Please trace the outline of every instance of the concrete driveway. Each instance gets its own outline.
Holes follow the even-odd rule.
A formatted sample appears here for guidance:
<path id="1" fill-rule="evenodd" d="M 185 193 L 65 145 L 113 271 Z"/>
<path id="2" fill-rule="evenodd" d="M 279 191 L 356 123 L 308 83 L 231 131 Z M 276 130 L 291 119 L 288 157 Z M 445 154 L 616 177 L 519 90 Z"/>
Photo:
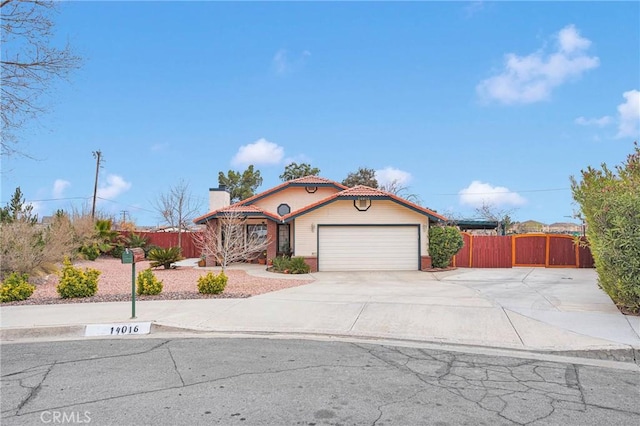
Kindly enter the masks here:
<path id="1" fill-rule="evenodd" d="M 435 273 L 418 272 L 355 272 L 343 273 L 323 272 L 311 274 L 315 281 L 309 284 L 244 299 L 198 299 L 137 302 L 137 321 L 150 321 L 156 325 L 191 330 L 224 333 L 260 333 L 404 340 L 471 345 L 487 347 L 544 351 L 596 351 L 600 354 L 624 353 L 633 360 L 633 350 L 640 349 L 640 318 L 622 315 L 603 291 L 598 288 L 595 270 L 527 268 L 499 269 L 461 269 Z M 114 323 L 129 320 L 130 302 L 3 307 L 1 325 L 4 339 L 19 338 L 26 329 L 55 333 L 63 327 L 71 333 L 82 336 L 86 324 Z M 249 265 L 246 272 L 269 279 L 274 276 L 257 265 Z"/>
<path id="2" fill-rule="evenodd" d="M 640 346 L 640 317 L 623 316 L 610 299 L 597 285 L 596 271 L 592 269 L 554 269 L 532 268 L 490 269 L 462 269 L 433 273 L 417 272 L 351 272 L 347 273 L 325 272 L 314 273 L 315 283 L 254 297 L 254 303 L 260 304 L 267 301 L 283 313 L 290 312 L 293 306 L 305 312 L 308 319 L 306 326 L 320 332 L 330 323 L 341 317 L 341 334 L 355 334 L 361 336 L 415 339 L 519 348 L 556 349 L 560 350 L 613 347 L 619 345 Z M 332 314 L 326 310 L 332 307 L 339 312 Z"/>

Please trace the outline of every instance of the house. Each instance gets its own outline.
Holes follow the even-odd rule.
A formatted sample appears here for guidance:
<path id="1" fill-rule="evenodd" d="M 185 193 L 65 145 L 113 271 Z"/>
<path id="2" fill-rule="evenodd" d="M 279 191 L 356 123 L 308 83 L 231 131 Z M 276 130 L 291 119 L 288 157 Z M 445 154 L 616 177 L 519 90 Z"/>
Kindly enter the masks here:
<path id="1" fill-rule="evenodd" d="M 458 227 L 462 232 L 466 232 L 472 235 L 505 235 L 506 233 L 504 228 L 504 224 L 498 221 L 490 220 L 461 219 L 459 220 L 454 220 L 450 222 L 453 225 Z"/>
<path id="2" fill-rule="evenodd" d="M 430 210 L 388 192 L 364 186 L 347 187 L 339 183 L 318 176 L 308 176 L 288 181 L 230 206 L 230 196 L 224 187 L 210 189 L 210 212 L 195 219 L 196 224 L 206 224 L 224 216 L 225 212 L 233 211 L 245 217 L 247 235 L 258 232 L 261 236 L 265 230 L 271 241 L 267 251 L 268 259 L 285 253 L 304 258 L 313 271 L 423 270 L 432 267 L 428 249 L 428 231 L 430 224 L 446 222 L 446 218 Z"/>

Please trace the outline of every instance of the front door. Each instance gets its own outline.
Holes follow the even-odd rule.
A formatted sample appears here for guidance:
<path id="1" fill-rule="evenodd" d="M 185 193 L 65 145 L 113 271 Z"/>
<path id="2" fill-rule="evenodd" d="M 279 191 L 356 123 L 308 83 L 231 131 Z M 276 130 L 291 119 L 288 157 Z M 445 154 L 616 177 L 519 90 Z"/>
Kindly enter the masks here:
<path id="1" fill-rule="evenodd" d="M 278 242 L 277 240 L 278 248 L 278 254 L 291 255 L 290 234 L 290 224 L 278 224 Z"/>

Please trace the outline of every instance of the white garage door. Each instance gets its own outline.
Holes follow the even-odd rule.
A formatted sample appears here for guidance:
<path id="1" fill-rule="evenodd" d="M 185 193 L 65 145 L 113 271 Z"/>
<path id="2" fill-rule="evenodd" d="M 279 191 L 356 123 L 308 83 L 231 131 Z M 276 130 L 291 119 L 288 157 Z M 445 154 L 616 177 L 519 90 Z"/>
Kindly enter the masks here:
<path id="1" fill-rule="evenodd" d="M 323 271 L 356 271 L 379 270 L 419 270 L 419 225 L 411 226 L 318 226 L 319 245 L 318 254 L 318 270 Z"/>

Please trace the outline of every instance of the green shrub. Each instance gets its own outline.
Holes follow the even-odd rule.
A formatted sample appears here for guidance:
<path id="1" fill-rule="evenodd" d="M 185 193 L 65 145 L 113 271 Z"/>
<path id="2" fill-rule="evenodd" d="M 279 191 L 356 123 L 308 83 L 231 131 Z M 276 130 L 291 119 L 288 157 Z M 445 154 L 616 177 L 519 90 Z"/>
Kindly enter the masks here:
<path id="1" fill-rule="evenodd" d="M 131 233 L 127 238 L 126 236 L 125 243 L 126 247 L 133 248 L 141 248 L 145 249 L 147 247 L 148 243 L 148 238 L 139 234 L 133 233 Z"/>
<path id="2" fill-rule="evenodd" d="M 99 247 L 95 244 L 88 246 L 82 246 L 80 249 L 80 254 L 85 258 L 92 261 L 96 260 L 99 256 L 101 252 L 100 251 Z"/>
<path id="3" fill-rule="evenodd" d="M 0 302 L 4 303 L 5 302 L 20 301 L 28 299 L 36 289 L 36 287 L 28 283 L 28 274 L 20 274 L 13 272 L 0 285 Z"/>
<path id="4" fill-rule="evenodd" d="M 156 277 L 151 269 L 146 269 L 146 270 L 139 272 L 137 278 L 137 295 L 156 295 L 161 293 L 163 288 L 163 282 Z"/>
<path id="5" fill-rule="evenodd" d="M 443 227 L 439 226 L 429 228 L 429 251 L 432 261 L 432 266 L 436 268 L 445 268 L 450 265 L 452 257 L 463 247 L 464 243 L 462 236 L 457 228 L 450 226 Z"/>
<path id="6" fill-rule="evenodd" d="M 181 253 L 181 249 L 178 247 L 172 247 L 165 249 L 159 248 L 155 248 L 149 251 L 148 258 L 151 262 L 150 266 L 153 267 L 163 266 L 166 269 L 171 269 L 171 264 L 183 259 Z"/>
<path id="7" fill-rule="evenodd" d="M 304 258 L 300 257 L 294 257 L 290 259 L 289 266 L 289 273 L 294 274 L 305 274 L 310 272 L 310 266 L 305 262 Z"/>
<path id="8" fill-rule="evenodd" d="M 573 198 L 579 203 L 582 216 L 586 223 L 586 234 L 593 256 L 600 286 L 621 309 L 635 313 L 640 313 L 640 147 L 636 142 L 635 152 L 629 155 L 623 164 L 616 166 L 615 170 L 609 169 L 605 163 L 600 170 L 589 167 L 581 172 L 583 178 L 579 183 L 575 178 L 571 178 Z"/>
<path id="9" fill-rule="evenodd" d="M 162 248 L 156 245 L 152 244 L 144 247 L 143 248 L 143 249 L 145 253 L 145 258 L 149 259 L 149 254 L 152 250 L 156 249 L 160 249 Z"/>
<path id="10" fill-rule="evenodd" d="M 288 268 L 290 260 L 290 257 L 282 255 L 277 257 L 272 260 L 272 264 L 273 268 L 274 271 L 283 272 Z"/>
<path id="11" fill-rule="evenodd" d="M 101 253 L 110 254 L 117 245 L 122 243 L 122 238 L 119 232 L 112 229 L 112 220 L 108 219 L 97 219 L 95 225 L 96 236 L 98 239 L 98 247 Z"/>
<path id="12" fill-rule="evenodd" d="M 69 259 L 65 259 L 63 263 L 63 268 L 60 274 L 60 278 L 59 283 L 56 289 L 59 294 L 62 298 L 88 297 L 95 295 L 98 289 L 98 279 L 101 272 L 95 269 L 87 268 L 84 270 L 73 267 Z"/>
<path id="13" fill-rule="evenodd" d="M 215 276 L 212 272 L 208 272 L 207 274 L 198 278 L 198 291 L 203 294 L 218 294 L 223 292 L 225 288 L 228 281 L 228 277 L 222 272 Z"/>
<path id="14" fill-rule="evenodd" d="M 124 245 L 120 243 L 117 243 L 110 252 L 110 255 L 115 258 L 120 259 L 122 258 L 122 255 L 125 249 Z"/>
<path id="15" fill-rule="evenodd" d="M 272 269 L 277 272 L 282 272 L 294 274 L 305 274 L 310 272 L 310 266 L 305 262 L 304 258 L 300 257 L 293 257 L 293 258 L 283 255 L 284 256 L 277 257 L 272 260 Z"/>

